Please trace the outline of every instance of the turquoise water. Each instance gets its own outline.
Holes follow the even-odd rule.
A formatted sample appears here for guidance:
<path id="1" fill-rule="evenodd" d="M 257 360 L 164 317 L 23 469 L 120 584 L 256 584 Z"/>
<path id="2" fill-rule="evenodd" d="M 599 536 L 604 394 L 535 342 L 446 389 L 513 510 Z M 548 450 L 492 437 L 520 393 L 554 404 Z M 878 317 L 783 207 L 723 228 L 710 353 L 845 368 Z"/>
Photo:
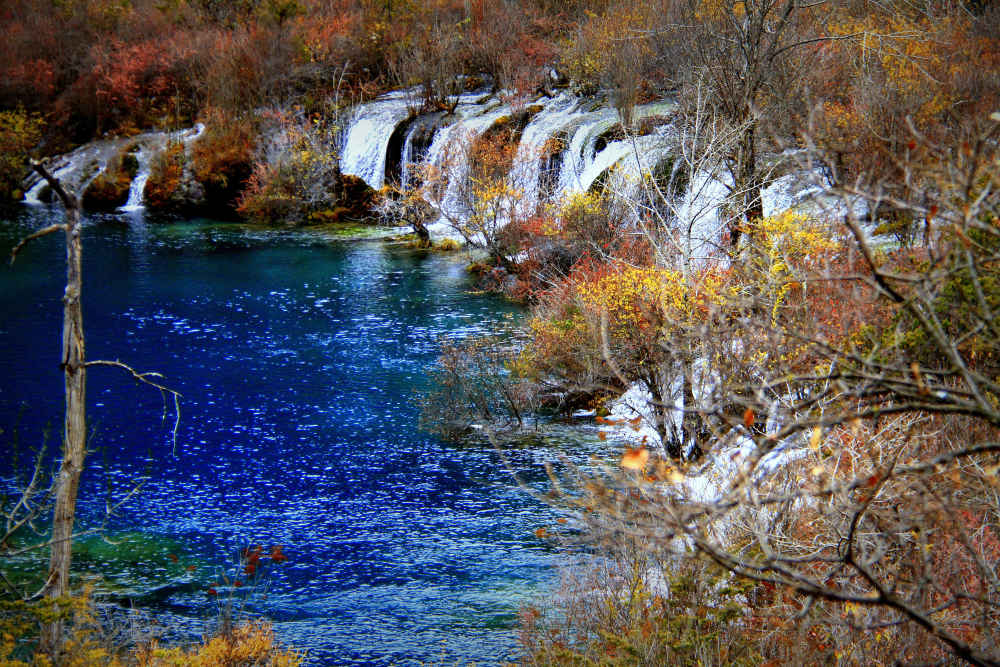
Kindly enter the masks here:
<path id="1" fill-rule="evenodd" d="M 196 590 L 170 595 L 158 608 L 180 620 L 211 617 L 214 602 L 201 588 L 236 550 L 252 544 L 281 545 L 290 560 L 272 571 L 269 594 L 258 607 L 275 620 L 279 638 L 308 650 L 314 664 L 494 663 L 515 657 L 516 610 L 551 582 L 553 554 L 532 532 L 553 519 L 551 511 L 517 488 L 495 450 L 485 446 L 450 446 L 417 429 L 416 399 L 444 336 L 459 337 L 486 331 L 514 307 L 488 296 L 472 294 L 461 258 L 411 250 L 381 241 L 341 241 L 325 233 L 265 231 L 205 221 L 155 225 L 136 214 L 89 219 L 85 232 L 85 323 L 88 359 L 121 359 L 141 370 L 157 370 L 184 396 L 176 456 L 159 394 L 110 369 L 94 368 L 88 376 L 89 421 L 94 428 L 93 453 L 83 484 L 81 514 L 92 522 L 101 515 L 110 480 L 112 496 L 146 473 L 151 481 L 109 526 L 178 541 L 180 564 L 196 562 Z M 61 423 L 62 387 L 58 362 L 64 257 L 60 235 L 33 242 L 12 269 L 0 268 L 0 422 L 8 433 L 18 423 L 23 443 L 39 442 L 45 425 Z M 5 257 L 18 237 L 51 221 L 54 211 L 28 208 L 0 229 L 0 251 Z M 540 462 L 558 457 L 558 451 L 519 449 L 509 453 L 513 469 L 531 479 L 541 478 Z M 169 579 L 177 568 L 157 554 L 135 564 L 152 580 Z"/>

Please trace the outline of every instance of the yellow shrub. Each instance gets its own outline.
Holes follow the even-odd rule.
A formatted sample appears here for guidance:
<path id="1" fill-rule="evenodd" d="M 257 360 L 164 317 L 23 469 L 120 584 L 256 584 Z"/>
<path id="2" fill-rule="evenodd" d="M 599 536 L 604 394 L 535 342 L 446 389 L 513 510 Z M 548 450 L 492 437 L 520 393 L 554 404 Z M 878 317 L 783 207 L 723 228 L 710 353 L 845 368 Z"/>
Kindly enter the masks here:
<path id="1" fill-rule="evenodd" d="M 138 667 L 240 667 L 246 665 L 257 665 L 269 667 L 296 667 L 304 662 L 304 656 L 294 651 L 282 648 L 276 644 L 272 625 L 264 620 L 239 625 L 228 635 L 215 636 L 193 649 L 183 647 L 161 648 L 154 645 L 136 655 Z"/>

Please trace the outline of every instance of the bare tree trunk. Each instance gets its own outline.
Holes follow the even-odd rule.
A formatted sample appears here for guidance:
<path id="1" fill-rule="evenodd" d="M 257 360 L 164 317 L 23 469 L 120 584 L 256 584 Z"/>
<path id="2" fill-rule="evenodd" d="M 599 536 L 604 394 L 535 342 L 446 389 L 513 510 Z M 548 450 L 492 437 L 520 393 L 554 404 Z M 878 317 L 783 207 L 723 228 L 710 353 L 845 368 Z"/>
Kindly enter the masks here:
<path id="1" fill-rule="evenodd" d="M 738 153 L 735 177 L 735 190 L 738 200 L 742 202 L 742 209 L 733 221 L 730 240 L 733 247 L 737 246 L 744 228 L 743 220 L 747 231 L 763 218 L 762 190 L 758 171 L 756 145 L 756 121 L 743 120 L 746 124 L 737 149 Z M 750 118 L 749 111 L 746 117 Z"/>
<path id="2" fill-rule="evenodd" d="M 62 597 L 68 590 L 74 521 L 77 492 L 86 454 L 85 386 L 86 382 L 85 353 L 81 301 L 82 275 L 82 247 L 79 224 L 79 208 L 66 206 L 66 217 L 67 282 L 63 299 L 64 307 L 62 367 L 64 372 L 66 401 L 63 458 L 59 473 L 53 517 L 51 556 L 47 584 L 47 594 L 51 597 Z"/>
<path id="3" fill-rule="evenodd" d="M 79 197 L 74 193 L 68 193 L 40 162 L 32 161 L 32 166 L 48 183 L 64 204 L 66 220 L 37 231 L 22 239 L 11 251 L 12 264 L 21 249 L 30 241 L 58 231 L 64 231 L 66 240 L 67 280 L 63 299 L 64 309 L 61 364 L 64 374 L 65 396 L 64 434 L 61 466 L 53 485 L 53 516 L 49 567 L 44 586 L 36 595 L 57 598 L 68 596 L 77 496 L 86 456 L 86 367 L 97 365 L 115 367 L 128 372 L 136 381 L 157 388 L 165 400 L 168 395 L 173 398 L 176 418 L 172 432 L 175 446 L 180 417 L 179 393 L 159 383 L 160 374 L 155 372 L 142 373 L 119 361 L 86 360 L 82 315 L 82 244 L 80 224 L 81 208 Z M 58 618 L 42 626 L 41 651 L 56 657 L 63 634 L 62 621 Z"/>
<path id="4" fill-rule="evenodd" d="M 86 419 L 85 408 L 86 364 L 81 301 L 82 281 L 82 246 L 80 224 L 80 204 L 77 195 L 67 193 L 60 183 L 47 172 L 43 166 L 35 164 L 35 168 L 50 184 L 65 206 L 66 221 L 64 225 L 66 242 L 67 280 L 63 299 L 64 309 L 61 366 L 64 372 L 65 398 L 65 413 L 62 463 L 56 480 L 49 568 L 43 592 L 49 598 L 59 598 L 68 594 L 77 493 L 86 455 Z M 42 628 L 42 647 L 45 652 L 54 654 L 61 640 L 62 624 L 59 619 Z"/>
<path id="5" fill-rule="evenodd" d="M 687 352 L 681 361 L 682 373 L 682 394 L 684 406 L 684 410 L 682 431 L 684 436 L 683 449 L 684 458 L 690 461 L 697 461 L 703 454 L 700 441 L 702 421 L 700 414 L 695 410 L 694 387 L 694 371 L 693 354 Z"/>

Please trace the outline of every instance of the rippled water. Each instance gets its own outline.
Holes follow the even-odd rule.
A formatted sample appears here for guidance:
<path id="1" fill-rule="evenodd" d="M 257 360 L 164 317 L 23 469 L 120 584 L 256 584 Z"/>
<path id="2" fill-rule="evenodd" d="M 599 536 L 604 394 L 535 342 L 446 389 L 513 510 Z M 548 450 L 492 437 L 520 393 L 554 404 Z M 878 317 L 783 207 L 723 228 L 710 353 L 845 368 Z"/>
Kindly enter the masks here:
<path id="1" fill-rule="evenodd" d="M 111 526 L 179 540 L 183 559 L 203 564 L 193 578 L 247 544 L 282 545 L 290 560 L 276 569 L 264 610 L 274 619 L 281 639 L 307 649 L 316 664 L 406 664 L 421 660 L 489 664 L 514 657 L 517 609 L 551 581 L 552 553 L 532 534 L 552 513 L 517 488 L 491 447 L 451 447 L 416 429 L 415 393 L 424 385 L 442 338 L 488 330 L 510 307 L 491 297 L 472 295 L 460 259 L 409 250 L 379 241 L 340 242 L 320 233 L 268 232 L 203 221 L 154 226 L 134 215 L 89 220 L 85 235 L 85 325 L 89 358 L 122 359 L 142 370 L 158 370 L 184 395 L 177 451 L 174 457 L 159 395 L 112 369 L 96 368 L 89 373 L 88 394 L 95 449 L 82 491 L 84 516 L 99 516 L 107 478 L 120 490 L 148 469 L 152 481 Z M 25 250 L 13 269 L 0 268 L 0 421 L 9 431 L 23 403 L 22 440 L 36 443 L 46 423 L 61 424 L 62 388 L 58 360 L 64 263 L 61 237 L 49 236 Z M 0 251 L 5 257 L 17 236 L 49 222 L 50 210 L 30 208 L 0 228 Z M 212 606 L 202 591 L 171 596 L 164 607 L 184 619 L 208 616 Z M 554 449 L 522 449 L 510 453 L 515 469 L 537 480 L 540 461 L 558 457 Z M 149 562 L 153 580 L 165 564 Z"/>

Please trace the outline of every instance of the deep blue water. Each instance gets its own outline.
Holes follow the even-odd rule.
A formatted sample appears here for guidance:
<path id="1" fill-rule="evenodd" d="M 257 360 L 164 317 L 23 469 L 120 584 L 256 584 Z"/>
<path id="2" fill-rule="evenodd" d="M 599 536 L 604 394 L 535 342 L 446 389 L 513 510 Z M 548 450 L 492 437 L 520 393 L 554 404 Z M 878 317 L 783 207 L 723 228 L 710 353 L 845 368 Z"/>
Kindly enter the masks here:
<path id="1" fill-rule="evenodd" d="M 83 517 L 100 517 L 108 478 L 118 493 L 145 471 L 152 480 L 112 523 L 112 532 L 130 529 L 178 541 L 183 562 L 199 562 L 198 578 L 211 563 L 222 565 L 236 549 L 252 544 L 281 545 L 290 560 L 274 570 L 262 610 L 274 619 L 280 638 L 309 651 L 314 664 L 408 664 L 418 660 L 489 664 L 515 657 L 516 610 L 551 583 L 553 554 L 532 532 L 553 518 L 550 511 L 518 488 L 492 447 L 447 445 L 416 428 L 419 409 L 415 399 L 444 337 L 486 331 L 512 307 L 488 296 L 471 294 L 462 260 L 373 241 L 340 242 L 318 233 L 265 231 L 205 221 L 154 225 L 135 215 L 89 219 L 85 234 L 85 325 L 88 359 L 121 359 L 141 370 L 162 371 L 165 383 L 183 393 L 181 424 L 174 456 L 159 394 L 113 369 L 95 368 L 88 375 L 89 422 L 95 427 L 94 450 L 81 492 Z M 0 424 L 9 432 L 19 422 L 22 442 L 38 442 L 45 424 L 61 425 L 62 379 L 58 364 L 64 253 L 60 234 L 31 243 L 12 268 L 0 267 Z M 0 228 L 0 254 L 5 258 L 17 237 L 48 222 L 54 212 L 29 208 Z M 167 608 L 181 619 L 211 616 L 212 602 L 203 592 L 172 596 Z M 558 457 L 557 451 L 521 449 L 509 453 L 515 470 L 537 480 L 540 460 Z"/>

